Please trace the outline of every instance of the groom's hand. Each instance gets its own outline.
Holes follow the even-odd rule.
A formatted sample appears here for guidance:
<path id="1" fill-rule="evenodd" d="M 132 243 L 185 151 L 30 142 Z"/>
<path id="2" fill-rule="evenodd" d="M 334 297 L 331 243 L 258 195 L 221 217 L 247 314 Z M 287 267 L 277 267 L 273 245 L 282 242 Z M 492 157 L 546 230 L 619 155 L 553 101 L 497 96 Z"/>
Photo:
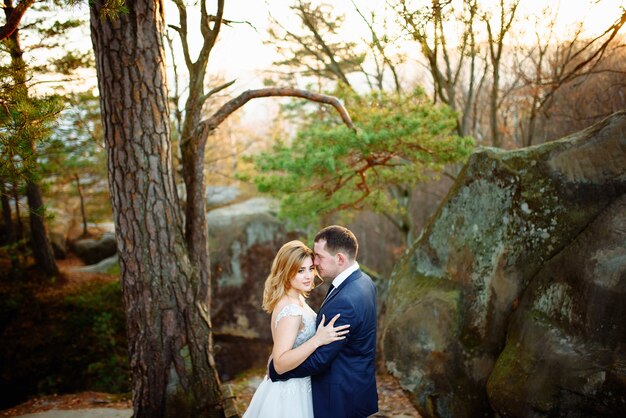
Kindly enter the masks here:
<path id="1" fill-rule="evenodd" d="M 284 377 L 276 372 L 274 365 L 273 358 L 268 365 L 270 379 L 275 382 L 278 381 L 284 381 L 289 379 L 285 377 Z"/>

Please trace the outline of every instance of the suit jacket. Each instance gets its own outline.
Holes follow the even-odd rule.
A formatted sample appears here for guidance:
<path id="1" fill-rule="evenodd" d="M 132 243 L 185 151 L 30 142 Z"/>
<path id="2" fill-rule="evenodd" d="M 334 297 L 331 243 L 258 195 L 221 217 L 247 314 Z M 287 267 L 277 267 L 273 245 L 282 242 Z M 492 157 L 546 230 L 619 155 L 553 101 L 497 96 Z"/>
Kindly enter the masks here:
<path id="1" fill-rule="evenodd" d="M 281 375 L 277 374 L 272 361 L 269 368 L 270 378 L 274 381 L 298 377 L 311 376 L 314 413 L 315 417 L 324 418 L 355 418 L 366 417 L 378 412 L 378 400 L 375 373 L 376 331 L 376 291 L 371 278 L 360 270 L 357 270 L 329 295 L 322 305 L 317 316 L 317 326 L 324 314 L 327 322 L 338 313 L 342 314 L 334 325 L 351 324 L 346 339 L 321 346 L 298 367 Z"/>

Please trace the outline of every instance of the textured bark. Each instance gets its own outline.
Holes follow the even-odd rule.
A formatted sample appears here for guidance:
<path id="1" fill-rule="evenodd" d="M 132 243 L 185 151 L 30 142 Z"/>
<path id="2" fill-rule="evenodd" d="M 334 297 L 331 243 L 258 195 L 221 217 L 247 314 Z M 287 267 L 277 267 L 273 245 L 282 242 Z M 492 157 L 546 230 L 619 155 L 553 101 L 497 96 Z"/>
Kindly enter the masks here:
<path id="1" fill-rule="evenodd" d="M 100 14 L 101 3 L 93 2 L 91 8 L 92 38 L 95 50 L 105 136 L 108 172 L 117 236 L 133 383 L 134 417 L 211 417 L 224 416 L 218 378 L 212 354 L 208 288 L 192 265 L 184 238 L 182 217 L 178 203 L 173 173 L 162 38 L 163 28 L 162 3 L 152 0 L 138 0 L 125 3 L 129 11 L 115 20 L 101 19 Z"/>

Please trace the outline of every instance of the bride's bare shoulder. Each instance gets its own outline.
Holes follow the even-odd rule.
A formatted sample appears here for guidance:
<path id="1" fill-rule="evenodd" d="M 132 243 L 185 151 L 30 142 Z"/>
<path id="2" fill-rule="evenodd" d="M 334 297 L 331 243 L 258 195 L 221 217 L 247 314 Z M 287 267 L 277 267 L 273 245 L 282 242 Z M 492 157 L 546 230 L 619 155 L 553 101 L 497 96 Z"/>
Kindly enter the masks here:
<path id="1" fill-rule="evenodd" d="M 282 296 L 277 302 L 272 312 L 272 316 L 274 316 L 279 313 L 282 309 L 290 303 L 290 300 L 288 296 Z"/>

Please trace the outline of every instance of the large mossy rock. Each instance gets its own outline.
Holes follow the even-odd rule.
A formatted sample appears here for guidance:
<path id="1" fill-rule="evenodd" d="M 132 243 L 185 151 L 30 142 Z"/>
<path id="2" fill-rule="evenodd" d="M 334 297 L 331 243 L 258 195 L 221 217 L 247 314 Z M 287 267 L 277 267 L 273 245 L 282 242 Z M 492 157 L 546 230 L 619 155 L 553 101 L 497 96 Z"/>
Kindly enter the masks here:
<path id="1" fill-rule="evenodd" d="M 565 249 L 546 264 L 527 289 L 509 327 L 505 349 L 498 359 L 487 385 L 490 400 L 494 408 L 501 416 L 512 417 L 544 416 L 591 417 L 626 416 L 626 194 L 610 206 Z"/>
<path id="2" fill-rule="evenodd" d="M 529 284 L 546 263 L 570 244 L 606 208 L 626 191 L 626 112 L 620 112 L 590 128 L 558 141 L 514 151 L 483 149 L 476 151 L 470 158 L 447 197 L 414 244 L 392 272 L 382 337 L 383 356 L 386 366 L 398 379 L 424 417 L 488 417 L 494 414 L 487 396 L 486 383 L 505 344 L 508 321 Z"/>
<path id="3" fill-rule="evenodd" d="M 306 234 L 288 229 L 284 221 L 276 219 L 277 205 L 275 201 L 263 198 L 255 198 L 239 203 L 209 211 L 206 217 L 209 231 L 209 242 L 212 280 L 212 321 L 214 325 L 215 356 L 220 378 L 227 380 L 252 367 L 261 367 L 266 364 L 272 345 L 270 326 L 270 316 L 262 310 L 261 306 L 264 284 L 276 252 L 286 242 L 293 239 L 304 239 Z"/>

